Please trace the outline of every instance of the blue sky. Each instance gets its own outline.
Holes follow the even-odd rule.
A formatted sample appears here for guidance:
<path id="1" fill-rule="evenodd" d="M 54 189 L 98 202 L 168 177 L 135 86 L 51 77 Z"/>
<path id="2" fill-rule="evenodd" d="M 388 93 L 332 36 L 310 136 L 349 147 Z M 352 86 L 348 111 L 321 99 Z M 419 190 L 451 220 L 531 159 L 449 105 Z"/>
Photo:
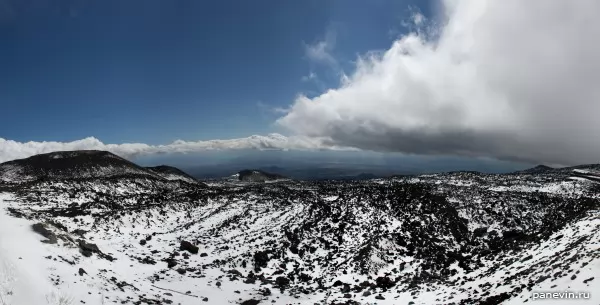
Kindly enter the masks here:
<path id="1" fill-rule="evenodd" d="M 4 0 L 0 14 L 0 96 L 3 118 L 0 122 L 0 137 L 17 141 L 71 141 L 93 136 L 106 143 L 140 142 L 151 144 L 163 144 L 178 139 L 188 140 L 225 139 L 279 131 L 272 123 L 281 115 L 271 109 L 289 107 L 298 94 L 317 95 L 327 88 L 338 86 L 341 71 L 351 72 L 357 55 L 373 50 L 385 50 L 404 30 L 402 23 L 410 14 L 410 7 L 428 14 L 429 8 L 425 1 L 274 1 L 43 1 L 37 2 Z M 307 52 L 308 48 L 317 47 L 320 41 L 328 44 L 327 51 L 336 62 L 314 60 Z"/>
<path id="2" fill-rule="evenodd" d="M 2 115 L 0 122 L 0 161 L 56 150 L 93 149 L 109 150 L 126 157 L 162 154 L 251 149 L 308 150 L 357 150 L 427 156 L 451 156 L 561 165 L 599 162 L 600 141 L 589 141 L 598 137 L 600 105 L 597 81 L 600 77 L 600 43 L 583 37 L 600 37 L 599 1 L 397 0 L 218 1 L 94 0 L 0 0 L 0 99 Z"/>

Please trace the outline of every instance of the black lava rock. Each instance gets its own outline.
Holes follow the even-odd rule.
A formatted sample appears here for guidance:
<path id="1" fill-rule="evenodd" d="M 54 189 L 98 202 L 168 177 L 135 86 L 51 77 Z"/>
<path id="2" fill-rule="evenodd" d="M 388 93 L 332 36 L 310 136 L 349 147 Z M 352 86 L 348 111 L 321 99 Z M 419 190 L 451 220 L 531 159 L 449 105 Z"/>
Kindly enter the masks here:
<path id="1" fill-rule="evenodd" d="M 189 253 L 196 254 L 198 253 L 199 249 L 198 247 L 187 241 L 181 241 L 180 246 L 180 250 L 183 251 L 188 251 Z"/>
<path id="2" fill-rule="evenodd" d="M 43 242 L 54 244 L 53 243 L 57 243 L 57 238 L 55 234 L 51 231 L 46 228 L 43 223 L 37 223 L 32 225 L 32 227 L 33 231 L 41 235 L 47 239 L 46 241 Z"/>
<path id="3" fill-rule="evenodd" d="M 376 283 L 377 287 L 385 289 L 387 289 L 391 288 L 395 286 L 395 282 L 391 279 L 388 277 L 379 277 L 376 279 Z"/>
<path id="4" fill-rule="evenodd" d="M 270 259 L 267 251 L 259 251 L 254 254 L 254 258 L 255 268 L 257 272 L 260 271 L 260 268 L 267 267 L 267 264 L 269 260 Z"/>
<path id="5" fill-rule="evenodd" d="M 177 261 L 173 259 L 168 259 L 166 260 L 168 268 L 171 268 L 176 266 L 177 265 Z"/>
<path id="6" fill-rule="evenodd" d="M 275 279 L 275 283 L 278 287 L 283 288 L 288 287 L 290 283 L 290 281 L 287 277 L 281 276 L 280 276 Z"/>

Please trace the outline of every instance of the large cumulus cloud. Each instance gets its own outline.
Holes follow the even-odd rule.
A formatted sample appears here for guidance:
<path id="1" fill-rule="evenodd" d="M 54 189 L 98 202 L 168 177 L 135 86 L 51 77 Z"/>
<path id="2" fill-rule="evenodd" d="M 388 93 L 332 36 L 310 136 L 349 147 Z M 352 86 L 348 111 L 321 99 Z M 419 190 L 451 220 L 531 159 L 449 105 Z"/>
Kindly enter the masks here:
<path id="1" fill-rule="evenodd" d="M 294 103 L 288 113 L 278 120 L 279 124 L 300 135 L 329 139 L 335 145 L 382 151 L 393 151 L 422 154 L 449 154 L 473 156 L 489 156 L 504 159 L 563 164 L 600 162 L 600 39 L 599 0 L 556 1 L 536 0 L 456 0 L 443 2 L 443 17 L 435 22 L 440 25 L 432 35 L 431 28 L 403 36 L 384 52 L 369 54 L 360 58 L 355 71 L 340 86 L 311 99 L 301 95 Z M 422 29 L 431 23 L 421 21 Z"/>

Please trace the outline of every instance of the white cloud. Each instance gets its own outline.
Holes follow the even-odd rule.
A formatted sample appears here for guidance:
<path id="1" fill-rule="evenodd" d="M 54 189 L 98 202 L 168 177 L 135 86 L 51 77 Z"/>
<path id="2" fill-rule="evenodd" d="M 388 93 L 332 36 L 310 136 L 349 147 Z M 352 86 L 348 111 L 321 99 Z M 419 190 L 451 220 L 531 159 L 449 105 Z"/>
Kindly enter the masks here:
<path id="1" fill-rule="evenodd" d="M 424 23 L 425 21 L 425 17 L 419 12 L 416 13 L 412 15 L 414 24 L 418 26 Z"/>
<path id="2" fill-rule="evenodd" d="M 270 105 L 262 102 L 263 101 L 258 101 L 257 103 L 257 107 L 262 111 L 266 113 L 273 114 L 284 114 L 290 111 L 288 110 L 290 109 L 274 106 Z"/>
<path id="3" fill-rule="evenodd" d="M 326 33 L 326 34 L 323 40 L 318 41 L 313 44 L 305 44 L 305 56 L 311 61 L 315 63 L 328 65 L 331 66 L 337 66 L 337 62 L 335 58 L 331 53 L 335 47 L 336 39 L 336 32 L 330 28 Z"/>
<path id="4" fill-rule="evenodd" d="M 338 88 L 331 89 L 312 99 L 300 96 L 278 123 L 299 135 L 330 139 L 336 145 L 358 147 L 363 149 L 424 154 L 448 154 L 491 157 L 539 162 L 567 164 L 600 162 L 600 85 L 600 41 L 595 38 L 600 36 L 600 2 L 595 0 L 557 1 L 535 0 L 451 0 L 443 2 L 445 20 L 435 20 L 444 26 L 403 36 L 382 54 L 368 54 L 358 60 L 356 71 Z M 324 45 L 317 44 L 311 53 L 314 58 L 327 59 Z M 421 17 L 412 21 L 426 29 L 432 23 Z"/>
<path id="5" fill-rule="evenodd" d="M 350 149 L 327 144 L 323 139 L 298 136 L 288 137 L 278 134 L 271 134 L 267 136 L 255 135 L 245 138 L 223 140 L 189 141 L 178 140 L 166 145 L 151 145 L 140 143 L 106 144 L 95 138 L 91 137 L 71 142 L 17 142 L 0 138 L 0 162 L 24 158 L 34 155 L 56 151 L 83 150 L 106 150 L 126 158 L 144 155 L 178 153 L 189 153 L 213 150 L 239 150 L 246 149 L 269 150 L 315 150 L 320 149 L 333 150 Z"/>
<path id="6" fill-rule="evenodd" d="M 315 73 L 311 71 L 308 75 L 302 77 L 302 81 L 306 82 L 317 79 L 318 78 L 316 74 Z"/>

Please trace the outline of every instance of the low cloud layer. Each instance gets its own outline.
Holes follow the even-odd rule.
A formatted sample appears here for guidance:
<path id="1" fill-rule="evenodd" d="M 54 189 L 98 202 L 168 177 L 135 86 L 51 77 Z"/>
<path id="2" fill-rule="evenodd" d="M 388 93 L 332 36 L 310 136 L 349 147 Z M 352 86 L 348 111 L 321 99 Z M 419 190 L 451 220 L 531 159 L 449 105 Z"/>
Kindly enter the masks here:
<path id="1" fill-rule="evenodd" d="M 277 134 L 271 134 L 267 136 L 260 136 L 256 135 L 245 138 L 222 140 L 196 141 L 185 141 L 179 140 L 167 145 L 150 145 L 141 143 L 105 144 L 96 138 L 91 137 L 71 142 L 17 142 L 0 138 L 0 162 L 24 158 L 34 155 L 56 151 L 83 150 L 106 150 L 125 158 L 132 158 L 145 155 L 179 153 L 190 153 L 214 150 L 239 150 L 246 149 L 269 150 L 286 150 L 290 149 L 299 150 L 311 150 L 326 149 L 330 150 L 345 149 L 334 145 L 328 145 L 320 139 L 299 136 L 287 137 Z"/>
<path id="2" fill-rule="evenodd" d="M 450 154 L 468 156 L 488 156 L 502 159 L 561 164 L 600 163 L 600 56 L 600 17 L 600 2 L 595 0 L 557 1 L 533 0 L 453 0 L 443 2 L 443 20 L 419 20 L 418 30 L 399 39 L 385 52 L 374 52 L 359 59 L 356 69 L 340 86 L 311 99 L 301 95 L 278 123 L 298 135 L 330 139 L 332 144 L 371 150 L 426 154 Z"/>

